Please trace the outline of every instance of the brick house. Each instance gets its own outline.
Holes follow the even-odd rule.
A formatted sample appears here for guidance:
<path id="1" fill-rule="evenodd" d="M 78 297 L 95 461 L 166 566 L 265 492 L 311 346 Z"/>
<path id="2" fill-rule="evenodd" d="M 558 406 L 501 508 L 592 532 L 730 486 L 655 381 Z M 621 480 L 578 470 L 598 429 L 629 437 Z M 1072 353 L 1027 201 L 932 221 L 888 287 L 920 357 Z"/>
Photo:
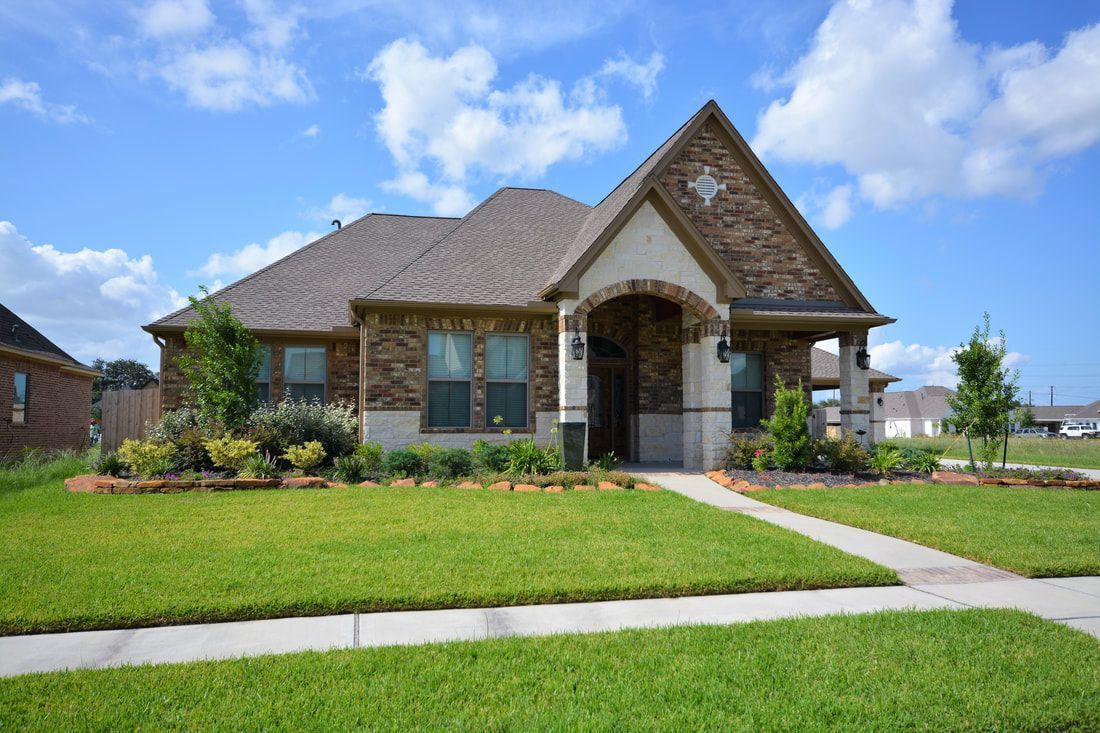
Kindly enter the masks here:
<path id="1" fill-rule="evenodd" d="M 91 408 L 92 381 L 100 373 L 78 362 L 6 307 L 0 304 L 0 457 L 15 454 L 26 447 L 48 450 L 84 448 L 88 446 Z"/>
<path id="2" fill-rule="evenodd" d="M 729 430 L 754 427 L 771 412 L 774 377 L 812 389 L 811 346 L 819 340 L 840 336 L 839 379 L 845 430 L 870 432 L 873 405 L 866 371 L 857 367 L 857 353 L 866 343 L 868 329 L 894 321 L 876 312 L 777 185 L 717 105 L 711 100 L 594 208 L 544 189 L 502 188 L 461 219 L 373 214 L 357 220 L 216 293 L 264 344 L 264 366 L 256 389 L 263 399 L 304 396 L 358 404 L 362 438 L 394 447 L 424 440 L 465 447 L 476 439 L 498 437 L 504 428 L 548 442 L 555 419 L 580 436 L 590 456 L 610 451 L 634 461 L 666 461 L 700 469 L 720 462 Z M 161 345 L 162 406 L 179 405 L 183 385 L 175 362 L 191 312 L 186 308 L 145 327 Z M 718 359 L 720 347 L 728 347 L 728 362 Z"/>

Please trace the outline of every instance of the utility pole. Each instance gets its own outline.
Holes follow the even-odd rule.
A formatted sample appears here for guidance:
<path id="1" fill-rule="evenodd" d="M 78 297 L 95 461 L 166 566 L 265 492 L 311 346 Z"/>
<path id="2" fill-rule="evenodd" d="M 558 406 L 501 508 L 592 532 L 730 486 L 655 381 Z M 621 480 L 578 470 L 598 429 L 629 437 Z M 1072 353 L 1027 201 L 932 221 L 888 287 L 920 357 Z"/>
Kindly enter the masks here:
<path id="1" fill-rule="evenodd" d="M 1050 406 L 1053 407 L 1054 393 L 1054 386 L 1050 386 Z"/>
<path id="2" fill-rule="evenodd" d="M 1029 388 L 1028 406 L 1033 406 L 1032 397 L 1032 392 Z"/>

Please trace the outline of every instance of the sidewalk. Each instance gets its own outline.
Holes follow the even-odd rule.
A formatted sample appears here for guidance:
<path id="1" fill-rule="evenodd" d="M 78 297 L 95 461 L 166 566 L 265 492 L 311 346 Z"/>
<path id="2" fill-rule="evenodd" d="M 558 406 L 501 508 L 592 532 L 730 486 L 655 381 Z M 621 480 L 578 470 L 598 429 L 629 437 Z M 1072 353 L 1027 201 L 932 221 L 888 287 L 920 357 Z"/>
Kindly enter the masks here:
<path id="1" fill-rule="evenodd" d="M 692 624 L 726 624 L 791 617 L 912 609 L 983 607 L 1014 607 L 1066 624 L 1100 637 L 1100 577 L 1030 579 L 916 544 L 773 507 L 725 489 L 701 475 L 649 469 L 646 478 L 684 495 L 725 510 L 745 513 L 896 570 L 905 586 L 757 593 L 509 607 L 337 615 L 180 626 L 0 637 L 0 677 L 67 669 L 116 667 L 129 664 L 168 663 L 308 651 L 564 633 L 581 633 Z"/>

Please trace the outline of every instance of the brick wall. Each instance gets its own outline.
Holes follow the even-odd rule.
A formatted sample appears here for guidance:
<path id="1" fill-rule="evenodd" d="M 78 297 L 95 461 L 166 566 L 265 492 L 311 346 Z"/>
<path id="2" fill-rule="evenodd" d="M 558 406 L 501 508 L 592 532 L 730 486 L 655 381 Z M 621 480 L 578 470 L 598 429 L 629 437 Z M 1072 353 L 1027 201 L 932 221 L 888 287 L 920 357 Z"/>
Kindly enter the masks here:
<path id="1" fill-rule="evenodd" d="M 6 356 L 0 356 L 0 455 L 12 454 L 25 447 L 33 447 L 48 450 L 85 448 L 88 442 L 91 402 L 91 378 L 62 372 L 58 366 Z M 14 372 L 22 372 L 28 374 L 28 398 L 25 424 L 12 424 L 12 406 L 14 398 Z"/>
<path id="2" fill-rule="evenodd" d="M 780 331 L 762 331 L 736 330 L 730 334 L 730 347 L 735 352 L 758 352 L 764 355 L 764 404 L 765 416 L 769 417 L 773 414 L 775 405 L 774 394 L 776 374 L 780 376 L 788 387 L 794 386 L 801 379 L 807 400 L 812 401 L 811 378 L 811 344 L 807 341 L 793 339 L 789 333 Z"/>
<path id="3" fill-rule="evenodd" d="M 806 253 L 750 177 L 707 124 L 685 147 L 662 175 L 661 182 L 723 258 L 747 289 L 749 297 L 824 300 L 840 300 L 830 282 Z M 688 184 L 702 174 L 704 165 L 710 166 L 710 175 L 728 187 L 712 199 L 709 206 Z"/>
<path id="4" fill-rule="evenodd" d="M 524 319 L 498 318 L 450 318 L 411 314 L 369 314 L 366 321 L 364 338 L 365 348 L 364 410 L 369 411 L 419 410 L 424 430 L 425 412 L 427 332 L 432 330 L 473 332 L 474 336 L 473 380 L 474 404 L 472 427 L 464 430 L 477 432 L 492 429 L 491 418 L 484 412 L 485 394 L 484 365 L 485 334 L 493 332 L 530 334 L 529 375 L 531 411 L 529 425 L 535 427 L 535 413 L 556 411 L 558 406 L 557 350 L 558 326 L 555 317 Z M 444 429 L 448 432 L 461 432 L 463 429 Z"/>
<path id="5" fill-rule="evenodd" d="M 326 402 L 343 402 L 355 406 L 358 401 L 358 367 L 359 345 L 358 340 L 342 340 L 299 338 L 273 339 L 260 337 L 260 343 L 271 347 L 271 398 L 276 402 L 282 399 L 283 387 L 284 349 L 288 346 L 323 346 L 326 350 Z M 185 403 L 188 383 L 175 361 L 186 350 L 183 336 L 167 336 L 161 352 L 161 402 L 162 410 L 176 409 Z"/>

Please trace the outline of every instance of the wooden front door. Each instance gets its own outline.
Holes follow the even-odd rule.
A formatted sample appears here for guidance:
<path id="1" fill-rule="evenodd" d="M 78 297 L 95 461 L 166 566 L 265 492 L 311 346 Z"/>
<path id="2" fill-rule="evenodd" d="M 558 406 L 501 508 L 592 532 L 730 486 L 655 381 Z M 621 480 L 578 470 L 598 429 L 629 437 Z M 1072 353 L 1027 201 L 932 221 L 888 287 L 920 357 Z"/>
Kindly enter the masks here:
<path id="1" fill-rule="evenodd" d="M 625 365 L 606 366 L 590 364 L 588 372 L 588 451 L 591 459 L 612 451 L 622 459 L 629 458 L 626 401 L 627 386 Z"/>

